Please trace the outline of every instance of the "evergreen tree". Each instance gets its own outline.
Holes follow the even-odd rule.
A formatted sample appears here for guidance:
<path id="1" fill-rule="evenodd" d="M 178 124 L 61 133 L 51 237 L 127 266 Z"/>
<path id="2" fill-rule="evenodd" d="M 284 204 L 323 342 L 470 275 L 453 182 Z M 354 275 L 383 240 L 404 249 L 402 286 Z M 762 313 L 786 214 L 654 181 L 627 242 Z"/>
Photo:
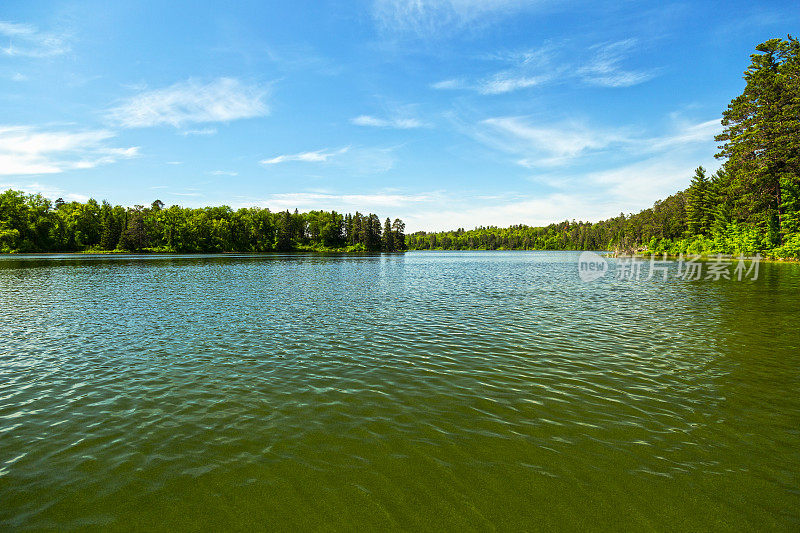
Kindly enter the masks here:
<path id="1" fill-rule="evenodd" d="M 147 236 L 144 221 L 144 216 L 141 206 L 136 206 L 135 210 L 129 214 L 127 227 L 121 234 L 119 241 L 119 248 L 124 250 L 137 252 L 143 250 L 147 245 Z"/>
<path id="2" fill-rule="evenodd" d="M 353 217 L 353 232 L 352 239 L 350 244 L 354 246 L 358 244 L 363 244 L 364 240 L 363 223 L 363 218 L 361 214 L 357 211 Z"/>
<path id="3" fill-rule="evenodd" d="M 387 217 L 384 223 L 383 236 L 383 251 L 388 252 L 393 252 L 396 250 L 395 245 L 394 235 L 392 232 L 392 228 L 390 218 Z"/>
<path id="4" fill-rule="evenodd" d="M 399 219 L 395 219 L 393 223 L 391 228 L 391 232 L 394 243 L 394 251 L 406 251 L 406 239 L 404 234 L 405 228 L 405 224 Z M 465 231 L 461 228 L 460 232 L 462 235 Z"/>
<path id="5" fill-rule="evenodd" d="M 783 227 L 783 215 L 787 206 L 782 197 L 784 189 L 791 189 L 800 177 L 800 92 L 798 70 L 800 51 L 798 40 L 789 36 L 788 40 L 771 39 L 757 46 L 758 53 L 751 56 L 751 63 L 744 75 L 746 85 L 742 94 L 734 99 L 723 114 L 723 132 L 715 138 L 722 143 L 717 157 L 727 158 L 724 169 L 731 173 L 739 201 L 739 206 L 747 220 L 769 231 L 776 242 L 780 240 L 785 231 Z"/>
<path id="6" fill-rule="evenodd" d="M 380 251 L 382 242 L 381 239 L 381 223 L 379 218 L 377 215 L 370 213 L 365 221 L 366 230 L 364 242 L 365 248 L 369 251 Z"/>
<path id="7" fill-rule="evenodd" d="M 691 235 L 707 234 L 709 232 L 713 215 L 712 210 L 710 185 L 704 168 L 700 166 L 696 170 L 690 186 L 687 192 L 686 213 L 688 230 Z"/>
<path id="8" fill-rule="evenodd" d="M 277 227 L 275 249 L 279 251 L 289 251 L 292 247 L 292 223 L 291 216 L 288 210 L 287 210 L 280 213 Z"/>

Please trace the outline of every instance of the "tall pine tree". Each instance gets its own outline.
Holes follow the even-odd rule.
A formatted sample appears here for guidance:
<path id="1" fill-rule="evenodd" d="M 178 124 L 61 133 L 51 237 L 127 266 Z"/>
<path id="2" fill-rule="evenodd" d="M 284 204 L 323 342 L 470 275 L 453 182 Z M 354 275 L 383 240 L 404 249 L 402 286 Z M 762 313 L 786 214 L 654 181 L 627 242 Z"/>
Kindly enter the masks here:
<path id="1" fill-rule="evenodd" d="M 722 143 L 717 157 L 727 158 L 724 169 L 731 173 L 739 201 L 739 208 L 747 220 L 768 231 L 774 242 L 779 242 L 785 232 L 784 217 L 787 205 L 783 198 L 784 191 L 791 190 L 800 178 L 800 112 L 798 63 L 800 54 L 798 40 L 790 36 L 787 40 L 771 39 L 757 46 L 758 53 L 751 56 L 751 63 L 744 75 L 746 85 L 742 94 L 734 99 L 723 114 L 723 132 L 715 138 Z"/>
<path id="2" fill-rule="evenodd" d="M 710 229 L 713 216 L 710 195 L 710 184 L 704 168 L 700 166 L 696 170 L 690 186 L 687 192 L 687 200 L 686 211 L 688 230 L 691 235 L 707 234 Z"/>

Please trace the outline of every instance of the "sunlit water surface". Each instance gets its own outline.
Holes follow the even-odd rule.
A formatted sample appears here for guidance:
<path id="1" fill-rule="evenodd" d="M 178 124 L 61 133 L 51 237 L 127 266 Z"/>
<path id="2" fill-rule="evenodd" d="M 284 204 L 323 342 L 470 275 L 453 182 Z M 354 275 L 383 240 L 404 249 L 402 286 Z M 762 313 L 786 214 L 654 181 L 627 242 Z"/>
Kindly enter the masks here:
<path id="1" fill-rule="evenodd" d="M 758 281 L 657 281 L 621 281 L 608 276 L 592 283 L 580 282 L 575 252 L 475 252 L 370 256 L 0 257 L 0 528 L 248 529 L 255 527 L 318 529 L 380 528 L 469 530 L 504 529 L 799 529 L 800 519 L 800 264 L 762 264 Z"/>

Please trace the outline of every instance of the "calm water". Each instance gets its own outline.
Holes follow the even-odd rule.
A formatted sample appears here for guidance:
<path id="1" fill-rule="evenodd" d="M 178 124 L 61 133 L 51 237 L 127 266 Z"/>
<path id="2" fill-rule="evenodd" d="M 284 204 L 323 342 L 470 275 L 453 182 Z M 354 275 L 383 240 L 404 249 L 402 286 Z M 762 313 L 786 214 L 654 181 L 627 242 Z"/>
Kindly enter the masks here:
<path id="1" fill-rule="evenodd" d="M 254 527 L 321 529 L 375 528 L 472 530 L 569 528 L 658 530 L 749 529 L 798 530 L 800 515 L 800 265 L 766 264 L 756 281 L 580 281 L 576 254 L 536 252 L 410 253 L 404 256 L 3 257 L 0 267 L 0 528 L 248 529 Z"/>

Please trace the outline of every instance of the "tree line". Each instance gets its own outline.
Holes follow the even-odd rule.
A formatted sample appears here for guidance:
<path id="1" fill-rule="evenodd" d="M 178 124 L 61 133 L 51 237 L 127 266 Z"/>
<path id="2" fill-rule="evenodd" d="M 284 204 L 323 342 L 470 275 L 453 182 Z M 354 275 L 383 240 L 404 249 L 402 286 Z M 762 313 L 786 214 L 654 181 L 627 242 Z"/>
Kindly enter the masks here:
<path id="1" fill-rule="evenodd" d="M 761 254 L 772 257 L 800 259 L 800 45 L 797 39 L 790 36 L 786 39 L 771 39 L 757 46 L 744 76 L 745 88 L 742 94 L 733 99 L 722 115 L 723 132 L 716 137 L 721 151 L 715 156 L 723 161 L 720 170 L 710 176 L 702 166 L 696 170 L 689 187 L 636 214 L 619 216 L 595 223 L 566 221 L 544 227 L 514 226 L 507 228 L 490 227 L 434 233 L 419 232 L 408 236 L 408 249 L 462 250 L 466 249 L 597 250 L 647 251 L 654 253 Z"/>
<path id="2" fill-rule="evenodd" d="M 142 251 L 188 253 L 299 251 L 336 251 L 399 252 L 405 250 L 405 224 L 399 219 L 381 221 L 377 215 L 356 213 L 343 215 L 335 211 L 273 212 L 264 208 L 245 208 L 234 210 L 227 206 L 198 208 L 187 208 L 174 205 L 168 208 L 158 199 L 148 207 L 139 205 L 129 208 L 90 199 L 86 202 L 65 202 L 59 198 L 54 203 L 40 195 L 8 190 L 0 194 L 0 252 Z"/>

